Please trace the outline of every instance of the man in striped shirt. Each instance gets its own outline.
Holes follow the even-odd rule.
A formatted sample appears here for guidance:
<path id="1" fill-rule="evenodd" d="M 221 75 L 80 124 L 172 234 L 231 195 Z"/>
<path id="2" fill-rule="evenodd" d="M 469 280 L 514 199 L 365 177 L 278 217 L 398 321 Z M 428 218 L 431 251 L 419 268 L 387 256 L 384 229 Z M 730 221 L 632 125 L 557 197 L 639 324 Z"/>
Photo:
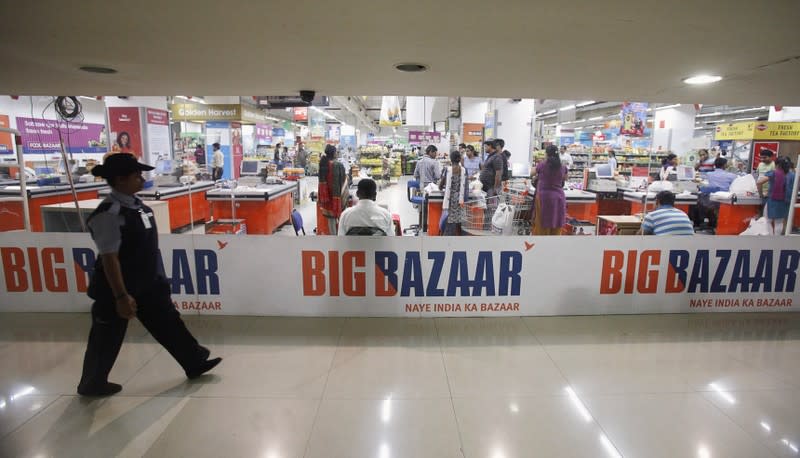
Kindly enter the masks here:
<path id="1" fill-rule="evenodd" d="M 671 191 L 661 191 L 656 196 L 657 209 L 647 214 L 645 217 L 641 227 L 641 232 L 645 235 L 694 235 L 694 230 L 692 222 L 685 213 L 674 207 L 675 197 Z"/>

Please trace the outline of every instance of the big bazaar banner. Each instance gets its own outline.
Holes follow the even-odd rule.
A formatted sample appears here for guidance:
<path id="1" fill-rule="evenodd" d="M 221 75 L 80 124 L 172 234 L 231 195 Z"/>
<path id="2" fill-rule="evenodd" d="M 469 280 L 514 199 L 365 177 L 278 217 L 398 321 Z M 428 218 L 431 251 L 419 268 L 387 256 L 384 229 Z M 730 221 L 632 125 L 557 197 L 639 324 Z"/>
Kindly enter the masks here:
<path id="1" fill-rule="evenodd" d="M 800 297 L 796 291 L 800 251 L 792 237 L 749 238 L 741 237 L 690 238 L 626 237 L 401 237 L 379 238 L 356 237 L 194 236 L 171 235 L 162 237 L 161 248 L 176 307 L 183 313 L 246 315 L 349 316 L 491 316 L 708 312 L 797 311 Z M 0 256 L 3 272 L 0 278 L 0 311 L 72 312 L 89 310 L 90 301 L 85 294 L 96 252 L 87 234 L 5 233 L 0 236 Z"/>

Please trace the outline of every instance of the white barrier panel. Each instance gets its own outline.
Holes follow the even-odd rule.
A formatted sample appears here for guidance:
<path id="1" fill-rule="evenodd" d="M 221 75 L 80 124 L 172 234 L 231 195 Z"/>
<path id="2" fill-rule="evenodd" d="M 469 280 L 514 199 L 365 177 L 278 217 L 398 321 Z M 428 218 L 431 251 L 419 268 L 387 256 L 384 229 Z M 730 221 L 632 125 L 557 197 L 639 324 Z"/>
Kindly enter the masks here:
<path id="1" fill-rule="evenodd" d="M 184 313 L 244 315 L 353 316 L 487 316 L 774 311 L 797 311 L 800 298 L 796 292 L 800 255 L 797 240 L 791 237 L 438 237 L 323 237 L 203 236 L 171 235 L 161 237 L 161 248 L 177 308 Z M 0 235 L 0 256 L 4 273 L 0 277 L 0 311 L 72 312 L 89 310 L 90 301 L 84 294 L 95 255 L 92 241 L 87 234 L 7 233 Z"/>

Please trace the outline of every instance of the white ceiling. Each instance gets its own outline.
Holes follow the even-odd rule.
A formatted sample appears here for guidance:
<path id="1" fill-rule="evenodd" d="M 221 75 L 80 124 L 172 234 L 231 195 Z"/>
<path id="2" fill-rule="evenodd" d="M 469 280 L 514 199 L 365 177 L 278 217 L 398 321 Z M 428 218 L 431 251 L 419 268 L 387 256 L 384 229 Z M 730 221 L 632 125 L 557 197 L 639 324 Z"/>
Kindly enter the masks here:
<path id="1" fill-rule="evenodd" d="M 28 2 L 0 2 L 0 17 L 6 18 L 0 31 L 0 91 L 10 94 L 92 94 L 127 95 L 214 94 L 271 95 L 295 94 L 298 89 L 313 89 L 322 94 L 386 94 L 638 101 L 754 105 L 800 105 L 800 9 L 797 0 L 743 1 L 717 0 L 570 0 L 560 1 L 523 0 L 403 1 L 347 0 L 336 2 L 278 0 L 269 2 L 194 0 L 120 2 L 104 0 L 73 2 L 39 0 Z M 704 72 L 726 76 L 722 82 L 706 87 L 689 87 L 680 82 L 683 77 Z M 394 64 L 407 61 L 428 64 L 431 70 L 421 74 L 403 74 L 393 69 Z M 81 65 L 106 65 L 120 70 L 116 75 L 90 75 L 76 70 Z"/>

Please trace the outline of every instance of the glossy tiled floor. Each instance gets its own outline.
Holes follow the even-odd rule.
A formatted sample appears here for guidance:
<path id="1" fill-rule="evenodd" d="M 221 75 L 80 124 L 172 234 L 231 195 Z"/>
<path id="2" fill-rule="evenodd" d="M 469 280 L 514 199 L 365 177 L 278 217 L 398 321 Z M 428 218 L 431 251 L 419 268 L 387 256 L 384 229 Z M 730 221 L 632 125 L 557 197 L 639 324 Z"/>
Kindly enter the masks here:
<path id="1" fill-rule="evenodd" d="M 509 458 L 514 457 L 744 457 L 797 456 L 800 443 L 800 314 L 696 315 L 474 319 L 317 319 L 230 317 L 186 317 L 197 338 L 226 359 L 214 373 L 189 384 L 178 367 L 135 321 L 111 378 L 125 385 L 121 394 L 105 400 L 87 400 L 74 396 L 89 320 L 82 314 L 0 314 L 0 457 L 324 457 L 437 457 Z"/>

